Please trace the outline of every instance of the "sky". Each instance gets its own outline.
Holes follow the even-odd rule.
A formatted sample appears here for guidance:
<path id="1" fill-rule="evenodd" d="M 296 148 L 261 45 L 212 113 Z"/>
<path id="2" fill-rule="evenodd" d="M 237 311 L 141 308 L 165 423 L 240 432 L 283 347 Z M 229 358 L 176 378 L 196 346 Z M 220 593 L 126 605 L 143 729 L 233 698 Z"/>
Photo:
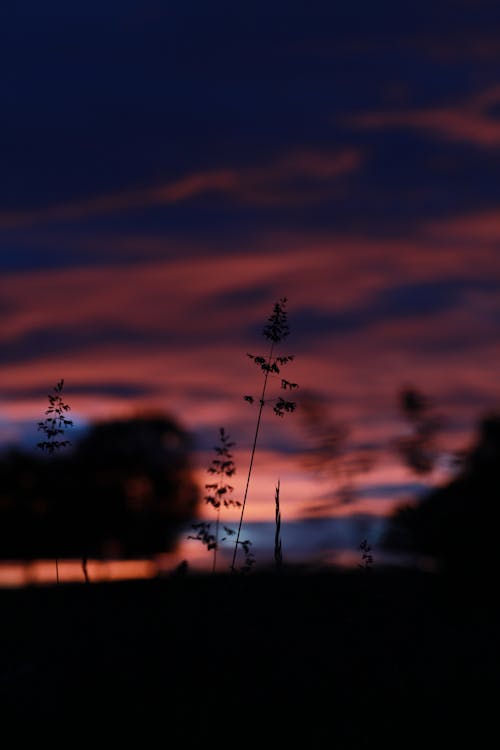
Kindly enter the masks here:
<path id="1" fill-rule="evenodd" d="M 236 440 L 236 493 L 242 493 L 257 412 L 242 397 L 260 391 L 259 372 L 246 355 L 266 351 L 261 331 L 276 299 L 287 296 L 291 332 L 283 351 L 296 355 L 285 376 L 300 385 L 297 412 L 282 419 L 265 412 L 248 511 L 249 521 L 273 521 L 275 485 L 281 478 L 282 515 L 292 522 L 315 513 L 378 519 L 421 486 L 389 447 L 406 428 L 396 405 L 399 390 L 410 385 L 426 392 L 445 419 L 441 450 L 458 450 L 471 442 L 479 415 L 497 408 L 500 311 L 500 192 L 500 7 L 489 0 L 435 0 L 409 4 L 392 2 L 168 2 L 110 1 L 3 3 L 0 12 L 0 95 L 0 312 L 0 444 L 34 445 L 48 390 L 62 377 L 76 427 L 138 409 L 159 408 L 172 414 L 193 434 L 195 466 L 202 484 L 220 425 Z M 300 414 L 300 398 L 321 398 L 326 416 L 349 427 L 348 448 L 378 455 L 372 470 L 359 477 L 358 499 L 348 504 L 330 502 L 336 479 L 313 472 L 305 465 L 315 443 Z"/>

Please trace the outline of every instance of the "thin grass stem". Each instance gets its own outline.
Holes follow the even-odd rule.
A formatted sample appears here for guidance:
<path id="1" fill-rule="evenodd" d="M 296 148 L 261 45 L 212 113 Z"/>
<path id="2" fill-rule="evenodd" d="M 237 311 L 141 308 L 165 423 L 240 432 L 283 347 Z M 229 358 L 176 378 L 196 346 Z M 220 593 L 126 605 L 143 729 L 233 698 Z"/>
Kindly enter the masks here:
<path id="1" fill-rule="evenodd" d="M 212 572 L 214 575 L 216 571 L 217 559 L 217 554 L 219 542 L 219 537 L 220 515 L 220 505 L 217 509 L 216 523 L 215 530 L 215 543 L 213 553 L 213 563 Z"/>
<path id="2" fill-rule="evenodd" d="M 283 562 L 282 550 L 281 535 L 280 537 L 281 529 L 280 497 L 280 481 L 278 480 L 275 493 L 275 532 L 274 555 L 275 565 L 278 572 L 281 570 Z"/>
<path id="3" fill-rule="evenodd" d="M 231 566 L 231 572 L 235 573 L 235 566 L 238 547 L 248 493 L 258 438 L 263 410 L 265 403 L 265 395 L 267 386 L 274 347 L 274 342 L 272 342 L 267 362 L 268 366 L 265 372 L 263 386 L 261 395 L 258 415 L 252 448 L 250 461 L 240 517 Z"/>

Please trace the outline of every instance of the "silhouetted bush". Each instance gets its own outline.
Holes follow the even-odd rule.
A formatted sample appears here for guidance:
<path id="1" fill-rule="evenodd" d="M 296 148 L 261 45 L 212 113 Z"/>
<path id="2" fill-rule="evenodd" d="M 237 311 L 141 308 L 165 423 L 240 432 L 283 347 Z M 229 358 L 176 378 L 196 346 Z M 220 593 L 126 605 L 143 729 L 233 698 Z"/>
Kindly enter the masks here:
<path id="1" fill-rule="evenodd" d="M 498 537 L 500 517 L 500 415 L 495 414 L 484 419 L 479 426 L 479 435 L 474 445 L 466 454 L 460 475 L 448 484 L 430 492 L 418 505 L 399 508 L 391 521 L 385 545 L 394 549 L 409 551 L 434 557 L 444 568 L 459 570 L 481 568 L 485 574 L 496 569 L 498 553 Z"/>
<path id="2" fill-rule="evenodd" d="M 22 560 L 37 557 L 71 557 L 94 556 L 130 557 L 148 555 L 173 549 L 180 525 L 195 517 L 198 500 L 198 490 L 192 477 L 189 458 L 190 442 L 188 436 L 172 418 L 156 414 L 95 424 L 71 454 L 53 456 L 50 460 L 14 450 L 0 458 L 0 557 Z"/>

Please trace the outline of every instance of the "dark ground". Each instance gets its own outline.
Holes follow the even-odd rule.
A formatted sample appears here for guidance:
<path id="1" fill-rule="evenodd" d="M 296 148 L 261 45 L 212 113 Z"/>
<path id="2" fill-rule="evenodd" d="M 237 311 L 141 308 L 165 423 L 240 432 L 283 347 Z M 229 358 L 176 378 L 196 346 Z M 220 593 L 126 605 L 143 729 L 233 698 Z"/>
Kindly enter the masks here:
<path id="1" fill-rule="evenodd" d="M 377 570 L 370 572 L 310 574 L 252 574 L 247 577 L 175 577 L 153 581 L 60 586 L 1 591 L 0 714 L 3 728 L 15 726 L 18 737 L 30 727 L 40 740 L 46 728 L 55 739 L 71 726 L 65 745 L 72 748 L 83 733 L 102 740 L 104 733 L 154 735 L 161 746 L 202 744 L 267 745 L 305 738 L 307 747 L 363 748 L 370 746 L 452 746 L 458 739 L 486 748 L 480 738 L 490 728 L 497 729 L 499 611 L 496 584 L 410 572 Z"/>

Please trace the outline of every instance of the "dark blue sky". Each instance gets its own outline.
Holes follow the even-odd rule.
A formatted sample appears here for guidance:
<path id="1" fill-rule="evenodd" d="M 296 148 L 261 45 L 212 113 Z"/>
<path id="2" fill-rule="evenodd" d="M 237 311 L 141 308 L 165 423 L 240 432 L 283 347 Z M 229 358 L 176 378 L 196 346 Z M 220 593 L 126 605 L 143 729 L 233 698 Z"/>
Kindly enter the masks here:
<path id="1" fill-rule="evenodd" d="M 240 8 L 232 3 L 90 3 L 81 8 L 78 3 L 22 3 L 2 12 L 0 35 L 2 115 L 1 132 L 2 182 L 0 196 L 2 211 L 40 209 L 50 205 L 164 182 L 192 171 L 263 164 L 289 149 L 355 147 L 369 152 L 363 173 L 354 176 L 332 207 L 330 191 L 303 211 L 256 211 L 254 206 L 240 207 L 231 216 L 232 229 L 272 223 L 353 229 L 361 214 L 368 231 L 401 231 L 425 215 L 448 215 L 493 203 L 499 156 L 483 148 L 466 149 L 441 137 L 439 144 L 414 132 L 370 132 L 354 127 L 344 119 L 367 112 L 452 106 L 498 83 L 500 60 L 488 46 L 499 29 L 500 11 L 495 3 L 420 3 L 411 8 L 397 3 L 252 3 Z M 195 222 L 198 231 L 227 231 L 227 207 L 201 200 L 184 211 L 141 211 L 133 217 L 139 226 L 186 233 Z M 124 228 L 132 217 L 112 217 L 104 223 L 111 228 Z"/>

